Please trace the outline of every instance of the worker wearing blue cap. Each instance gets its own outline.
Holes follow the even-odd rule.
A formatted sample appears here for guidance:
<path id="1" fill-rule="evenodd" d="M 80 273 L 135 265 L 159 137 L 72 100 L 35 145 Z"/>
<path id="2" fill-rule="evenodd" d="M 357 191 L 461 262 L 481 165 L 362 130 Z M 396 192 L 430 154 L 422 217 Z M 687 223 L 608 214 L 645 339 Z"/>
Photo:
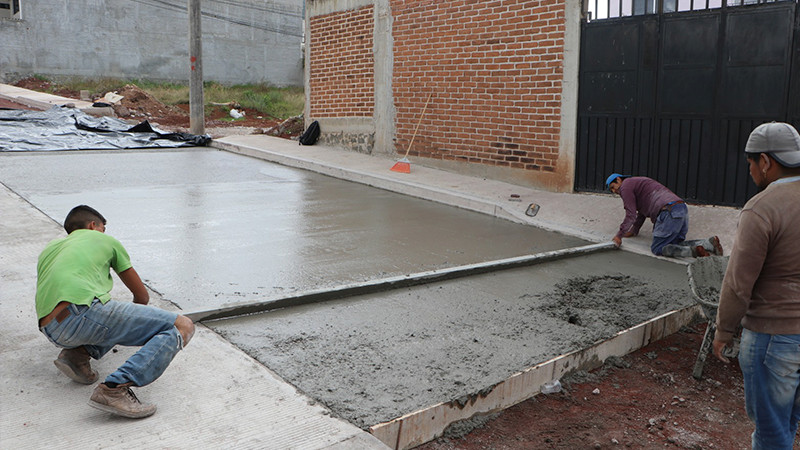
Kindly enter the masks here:
<path id="1" fill-rule="evenodd" d="M 618 194 L 622 198 L 625 211 L 625 217 L 613 239 L 615 245 L 620 246 L 623 238 L 636 236 L 647 217 L 654 223 L 651 250 L 654 255 L 674 257 L 690 257 L 707 256 L 713 254 L 722 256 L 723 252 L 718 237 L 714 236 L 708 239 L 685 241 L 689 220 L 687 207 L 684 201 L 666 187 L 654 180 L 647 177 L 635 177 L 613 173 L 606 179 L 606 187 L 613 193 Z"/>

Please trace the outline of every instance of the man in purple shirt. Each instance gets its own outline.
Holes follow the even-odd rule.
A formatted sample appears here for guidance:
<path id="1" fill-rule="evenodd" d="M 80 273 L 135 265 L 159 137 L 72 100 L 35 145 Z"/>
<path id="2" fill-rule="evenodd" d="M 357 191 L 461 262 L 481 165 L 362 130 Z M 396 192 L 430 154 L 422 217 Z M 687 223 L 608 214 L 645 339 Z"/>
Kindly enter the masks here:
<path id="1" fill-rule="evenodd" d="M 633 177 L 613 173 L 606 179 L 606 185 L 612 193 L 619 194 L 623 201 L 625 217 L 613 239 L 614 243 L 619 247 L 623 237 L 636 236 L 647 217 L 654 223 L 651 250 L 654 255 L 674 257 L 695 257 L 713 254 L 722 256 L 723 252 L 719 239 L 715 236 L 707 239 L 684 241 L 688 230 L 688 210 L 684 201 L 670 190 L 655 180 L 645 177 Z"/>

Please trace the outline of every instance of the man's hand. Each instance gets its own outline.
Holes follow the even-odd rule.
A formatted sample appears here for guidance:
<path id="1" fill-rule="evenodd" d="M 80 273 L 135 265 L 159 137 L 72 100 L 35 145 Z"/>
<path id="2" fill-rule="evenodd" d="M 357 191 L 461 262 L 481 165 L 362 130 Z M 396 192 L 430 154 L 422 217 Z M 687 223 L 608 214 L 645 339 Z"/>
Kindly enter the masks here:
<path id="1" fill-rule="evenodd" d="M 730 362 L 729 359 L 722 354 L 723 350 L 727 347 L 729 343 L 725 342 L 715 339 L 713 342 L 713 354 L 721 361 L 726 364 Z"/>
<path id="2" fill-rule="evenodd" d="M 133 295 L 133 302 L 138 304 L 147 305 L 149 302 L 149 293 L 143 283 L 137 272 L 132 267 L 118 274 L 120 278 Z"/>
<path id="3" fill-rule="evenodd" d="M 622 240 L 619 236 L 615 236 L 612 240 L 616 247 L 618 248 L 621 246 Z"/>

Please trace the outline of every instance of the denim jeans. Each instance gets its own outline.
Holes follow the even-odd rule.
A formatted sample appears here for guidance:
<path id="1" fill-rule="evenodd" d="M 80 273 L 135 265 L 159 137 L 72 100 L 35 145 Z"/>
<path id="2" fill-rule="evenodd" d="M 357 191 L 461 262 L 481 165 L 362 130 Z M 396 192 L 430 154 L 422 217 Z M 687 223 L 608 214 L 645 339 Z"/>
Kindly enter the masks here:
<path id="1" fill-rule="evenodd" d="M 59 347 L 66 348 L 84 347 L 92 358 L 99 359 L 116 345 L 142 347 L 104 381 L 121 384 L 131 382 L 136 386 L 144 386 L 152 382 L 162 374 L 174 357 L 183 347 L 183 338 L 174 324 L 178 314 L 149 306 L 111 300 L 104 304 L 97 299 L 90 305 L 69 305 L 70 314 L 60 323 L 53 320 L 40 330 L 52 342 Z"/>
<path id="2" fill-rule="evenodd" d="M 661 255 L 663 247 L 670 244 L 681 244 L 684 240 L 688 231 L 688 209 L 685 203 L 678 203 L 671 205 L 670 209 L 660 211 L 653 229 L 653 238 L 651 246 L 652 253 L 656 255 Z"/>
<path id="3" fill-rule="evenodd" d="M 743 329 L 738 357 L 744 380 L 746 412 L 755 425 L 755 430 L 752 436 L 752 448 L 773 450 L 784 449 L 792 449 L 800 417 L 800 334 L 790 335 L 770 335 Z"/>

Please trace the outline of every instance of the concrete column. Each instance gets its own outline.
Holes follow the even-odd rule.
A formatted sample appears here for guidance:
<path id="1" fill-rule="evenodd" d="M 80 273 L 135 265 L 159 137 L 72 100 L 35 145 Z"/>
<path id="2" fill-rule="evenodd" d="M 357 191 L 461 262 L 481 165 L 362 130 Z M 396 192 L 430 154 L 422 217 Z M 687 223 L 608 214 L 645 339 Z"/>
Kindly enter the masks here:
<path id="1" fill-rule="evenodd" d="M 204 104 L 203 85 L 202 62 L 202 42 L 201 19 L 201 9 L 200 0 L 188 0 L 189 22 L 189 44 L 190 66 L 191 67 L 189 84 L 190 88 L 190 133 L 197 135 L 201 135 L 205 133 L 204 128 Z"/>
<path id="2" fill-rule="evenodd" d="M 562 192 L 573 192 L 574 186 L 576 159 L 578 107 L 580 47 L 580 28 L 582 13 L 582 2 L 565 1 L 565 22 L 562 89 L 561 100 L 561 119 L 558 170 L 563 173 L 562 184 L 555 189 Z"/>
<path id="3" fill-rule="evenodd" d="M 375 101 L 374 122 L 375 129 L 373 154 L 395 154 L 394 144 L 396 111 L 393 100 L 392 76 L 393 68 L 393 40 L 392 29 L 393 19 L 389 0 L 376 0 L 375 5 L 374 50 Z"/>
<path id="4" fill-rule="evenodd" d="M 310 124 L 310 100 L 311 96 L 310 77 L 310 58 L 311 50 L 310 50 L 312 43 L 311 38 L 310 21 L 311 15 L 308 0 L 304 0 L 303 7 L 303 35 L 304 33 L 303 40 L 304 44 L 303 53 L 303 79 L 305 98 L 303 115 L 304 121 L 304 129 Z"/>

